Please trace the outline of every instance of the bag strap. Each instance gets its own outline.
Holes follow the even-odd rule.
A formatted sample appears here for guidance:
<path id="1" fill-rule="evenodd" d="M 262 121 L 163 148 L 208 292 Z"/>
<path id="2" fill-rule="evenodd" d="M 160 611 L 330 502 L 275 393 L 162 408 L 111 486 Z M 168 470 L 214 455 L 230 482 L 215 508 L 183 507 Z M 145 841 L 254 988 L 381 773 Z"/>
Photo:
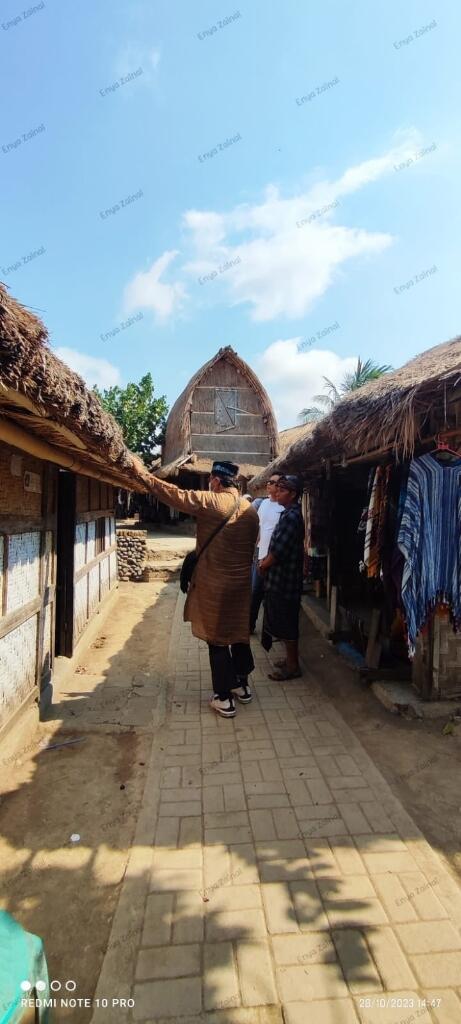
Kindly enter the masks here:
<path id="1" fill-rule="evenodd" d="M 217 527 L 212 533 L 207 540 L 203 546 L 197 554 L 196 563 L 197 564 L 201 556 L 211 542 L 224 527 L 232 517 L 238 509 L 240 505 L 240 499 L 239 497 L 235 499 L 234 506 L 231 511 L 221 523 Z"/>

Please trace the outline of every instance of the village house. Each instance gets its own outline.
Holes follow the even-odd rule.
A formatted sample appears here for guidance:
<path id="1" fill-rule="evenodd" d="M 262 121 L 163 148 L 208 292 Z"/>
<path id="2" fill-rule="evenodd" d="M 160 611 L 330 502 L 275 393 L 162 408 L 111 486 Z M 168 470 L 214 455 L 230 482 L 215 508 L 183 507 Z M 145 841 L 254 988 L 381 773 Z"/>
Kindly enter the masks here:
<path id="1" fill-rule="evenodd" d="M 434 464 L 450 463 L 456 471 L 456 454 L 461 448 L 461 338 L 456 339 L 428 350 L 395 371 L 350 393 L 321 421 L 293 428 L 293 437 L 277 459 L 251 481 L 249 488 L 254 495 L 264 493 L 266 481 L 275 470 L 302 474 L 304 481 L 303 510 L 306 532 L 306 574 L 311 592 L 303 597 L 303 608 L 324 634 L 337 641 L 346 654 L 353 657 L 365 679 L 409 681 L 424 699 L 436 700 L 461 696 L 461 634 L 454 632 L 447 607 L 438 602 L 417 634 L 414 651 L 409 652 L 408 633 L 402 597 L 402 559 L 396 542 L 405 499 L 408 474 L 414 460 L 432 451 Z M 379 549 L 366 561 L 367 543 L 372 542 L 375 519 Z M 413 580 L 416 598 L 422 581 L 417 574 Z M 416 557 L 413 572 L 421 572 Z"/>
<path id="2" fill-rule="evenodd" d="M 85 387 L 84 381 L 53 354 L 47 343 L 47 332 L 41 321 L 11 297 L 0 284 L 0 731 L 11 726 L 24 708 L 34 701 L 42 715 L 51 702 L 55 657 L 72 657 L 93 617 L 112 594 L 118 577 L 114 510 L 118 487 L 147 491 L 149 475 L 140 460 L 126 448 L 119 425 L 104 411 L 97 397 Z"/>
<path id="3" fill-rule="evenodd" d="M 244 491 L 249 480 L 279 454 L 279 441 L 274 411 L 267 393 L 251 368 L 229 345 L 219 350 L 217 354 L 199 369 L 175 402 L 168 416 L 165 438 L 160 464 L 152 468 L 159 477 L 171 480 L 182 487 L 207 489 L 210 466 L 214 460 L 223 459 L 237 463 L 240 468 L 240 481 Z"/>

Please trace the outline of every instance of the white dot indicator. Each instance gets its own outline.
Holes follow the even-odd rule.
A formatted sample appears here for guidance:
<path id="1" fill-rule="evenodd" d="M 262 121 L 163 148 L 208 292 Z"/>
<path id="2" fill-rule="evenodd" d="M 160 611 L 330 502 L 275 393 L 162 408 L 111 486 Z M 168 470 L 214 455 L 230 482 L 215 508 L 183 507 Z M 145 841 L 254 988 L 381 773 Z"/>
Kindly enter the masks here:
<path id="1" fill-rule="evenodd" d="M 70 841 L 73 843 L 78 843 L 80 840 L 80 834 L 75 833 L 70 836 Z"/>
<path id="2" fill-rule="evenodd" d="M 36 982 L 36 986 L 37 991 L 44 991 L 47 987 L 45 982 L 40 980 Z"/>
<path id="3" fill-rule="evenodd" d="M 25 980 L 21 982 L 21 986 L 20 986 L 23 991 L 28 991 L 32 988 L 31 983 L 29 980 Z"/>

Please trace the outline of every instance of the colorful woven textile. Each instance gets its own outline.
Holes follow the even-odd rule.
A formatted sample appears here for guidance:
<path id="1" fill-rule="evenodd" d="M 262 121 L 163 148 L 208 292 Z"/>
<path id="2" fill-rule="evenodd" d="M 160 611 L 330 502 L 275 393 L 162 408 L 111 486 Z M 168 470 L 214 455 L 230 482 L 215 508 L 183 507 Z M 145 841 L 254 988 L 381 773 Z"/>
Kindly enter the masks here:
<path id="1" fill-rule="evenodd" d="M 405 503 L 398 538 L 398 546 L 405 559 L 402 581 L 402 600 L 406 616 L 410 657 L 414 654 L 416 637 L 433 609 L 440 603 L 446 604 L 450 611 L 450 617 L 455 629 L 459 628 L 461 620 L 461 461 L 440 464 L 431 453 L 411 461 Z"/>
<path id="2" fill-rule="evenodd" d="M 369 578 L 379 577 L 381 562 L 381 552 L 384 540 L 384 532 L 388 499 L 388 490 L 391 467 L 378 466 L 374 475 L 366 520 L 365 534 L 364 555 L 363 563 Z"/>

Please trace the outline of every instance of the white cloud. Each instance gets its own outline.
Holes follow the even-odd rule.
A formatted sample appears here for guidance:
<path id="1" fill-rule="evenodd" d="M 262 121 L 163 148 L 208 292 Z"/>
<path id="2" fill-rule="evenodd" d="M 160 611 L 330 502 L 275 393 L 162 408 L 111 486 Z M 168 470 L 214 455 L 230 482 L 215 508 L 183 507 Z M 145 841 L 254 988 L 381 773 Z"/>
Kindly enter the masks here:
<path id="1" fill-rule="evenodd" d="M 73 370 L 81 376 L 89 387 L 93 387 L 96 385 L 100 388 L 107 388 L 121 383 L 121 377 L 120 370 L 106 359 L 94 357 L 70 348 L 64 347 L 59 347 L 54 350 L 55 354 Z"/>
<path id="2" fill-rule="evenodd" d="M 389 233 L 338 224 L 342 203 L 347 196 L 393 172 L 394 165 L 408 158 L 423 141 L 419 132 L 411 129 L 398 134 L 388 152 L 381 156 L 367 160 L 347 169 L 334 181 L 322 180 L 293 196 L 284 198 L 276 186 L 268 185 L 260 202 L 240 204 L 227 212 L 189 209 L 182 217 L 183 245 L 187 257 L 178 267 L 175 284 L 163 284 L 158 280 L 179 252 L 166 251 L 146 273 L 139 273 L 127 287 L 125 294 L 126 310 L 144 306 L 153 309 L 162 320 L 172 316 L 181 306 L 186 293 L 183 283 L 216 271 L 216 275 L 200 291 L 200 299 L 205 302 L 247 305 L 254 321 L 270 321 L 279 317 L 296 318 L 304 317 L 334 283 L 344 266 L 353 259 L 376 257 L 390 246 L 394 239 Z M 220 271 L 225 263 L 231 264 Z"/>
<path id="3" fill-rule="evenodd" d="M 150 309 L 157 315 L 160 320 L 167 318 L 179 309 L 186 294 L 183 285 L 179 283 L 167 284 L 161 282 L 160 278 L 178 254 L 178 251 L 165 251 L 152 265 L 146 272 L 139 271 L 125 288 L 123 303 L 124 311 L 128 313 L 136 309 L 145 308 Z"/>
<path id="4" fill-rule="evenodd" d="M 341 358 L 334 351 L 313 349 L 305 352 L 298 350 L 302 339 L 296 338 L 277 340 L 267 347 L 253 362 L 256 371 L 271 397 L 276 413 L 279 429 L 299 424 L 298 416 L 302 408 L 311 405 L 314 395 L 324 392 L 324 375 L 338 385 L 346 373 L 356 366 L 357 356 Z"/>
<path id="5" fill-rule="evenodd" d="M 183 267 L 184 271 L 195 278 L 215 268 L 224 261 L 240 257 L 240 261 L 223 276 L 222 281 L 232 304 L 250 304 L 252 320 L 268 321 L 280 316 L 295 318 L 305 315 L 332 284 L 341 266 L 352 258 L 380 253 L 393 243 L 391 234 L 333 224 L 341 199 L 391 172 L 395 163 L 409 156 L 421 140 L 419 133 L 412 129 L 399 137 L 395 144 L 384 156 L 368 160 L 348 169 L 335 182 L 323 181 L 291 198 L 283 198 L 275 186 L 269 185 L 260 204 L 243 204 L 224 214 L 213 211 L 188 210 L 182 219 L 192 246 L 193 256 Z M 334 206 L 317 217 L 319 209 L 330 204 Z M 314 220 L 299 227 L 299 223 L 314 214 Z"/>

